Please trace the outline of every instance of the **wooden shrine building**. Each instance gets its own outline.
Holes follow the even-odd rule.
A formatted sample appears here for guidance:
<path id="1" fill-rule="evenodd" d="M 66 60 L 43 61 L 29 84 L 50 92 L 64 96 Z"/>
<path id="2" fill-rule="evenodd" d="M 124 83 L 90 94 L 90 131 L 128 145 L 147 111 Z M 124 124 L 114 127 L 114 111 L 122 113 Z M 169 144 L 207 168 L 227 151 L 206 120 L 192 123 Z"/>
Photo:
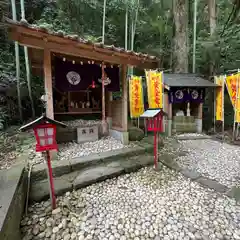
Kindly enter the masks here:
<path id="1" fill-rule="evenodd" d="M 202 133 L 203 106 L 205 98 L 205 93 L 207 88 L 215 88 L 219 86 L 195 74 L 164 74 L 164 84 L 165 88 L 164 97 L 164 111 L 168 114 L 168 118 L 165 124 L 165 129 L 168 129 L 168 135 L 170 135 L 174 132 L 193 132 Z"/>
<path id="2" fill-rule="evenodd" d="M 114 137 L 119 138 L 126 144 L 128 141 L 128 96 L 127 73 L 127 67 L 131 66 L 144 69 L 154 69 L 158 67 L 159 59 L 153 56 L 141 53 L 137 53 L 112 46 L 106 46 L 100 43 L 93 43 L 80 38 L 76 35 L 65 35 L 61 32 L 53 32 L 43 28 L 30 25 L 25 22 L 17 22 L 7 19 L 7 24 L 10 38 L 22 45 L 28 47 L 29 55 L 33 72 L 42 73 L 44 79 L 46 102 L 46 116 L 52 118 L 58 114 L 82 114 L 101 113 L 103 106 L 105 115 L 105 101 L 106 103 L 106 117 L 108 121 L 109 129 Z M 121 100 L 113 100 L 111 93 L 115 91 L 122 91 Z M 101 96 L 101 79 L 106 79 L 105 94 Z"/>

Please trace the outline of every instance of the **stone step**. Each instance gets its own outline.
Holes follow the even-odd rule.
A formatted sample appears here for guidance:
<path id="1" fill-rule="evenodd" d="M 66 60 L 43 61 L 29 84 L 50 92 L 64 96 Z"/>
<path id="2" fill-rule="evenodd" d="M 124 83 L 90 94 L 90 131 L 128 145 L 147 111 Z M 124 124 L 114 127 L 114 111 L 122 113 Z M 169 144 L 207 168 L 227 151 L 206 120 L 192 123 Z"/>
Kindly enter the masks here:
<path id="1" fill-rule="evenodd" d="M 106 163 L 114 160 L 123 159 L 133 156 L 137 156 L 143 154 L 147 152 L 153 152 L 153 146 L 147 143 L 145 144 L 136 146 L 132 148 L 126 148 L 105 152 L 94 154 L 88 156 L 78 157 L 67 160 L 56 161 L 52 161 L 52 168 L 54 177 L 58 177 L 76 171 L 81 170 L 87 167 L 93 166 L 102 163 Z M 35 182 L 45 180 L 47 180 L 47 167 L 45 163 L 43 163 L 34 166 L 31 173 L 31 182 Z"/>
<path id="2" fill-rule="evenodd" d="M 119 159 L 115 159 L 109 162 L 99 162 L 96 165 L 87 167 L 81 170 L 76 171 L 54 178 L 55 192 L 57 196 L 61 195 L 68 191 L 72 191 L 74 189 L 78 189 L 93 184 L 97 182 L 116 177 L 124 173 L 128 173 L 136 171 L 145 166 L 153 165 L 154 161 L 152 156 L 146 153 L 141 155 L 136 156 L 132 156 Z M 49 198 L 49 187 L 47 179 L 33 183 L 32 183 L 30 191 L 30 202 L 38 202 Z"/>

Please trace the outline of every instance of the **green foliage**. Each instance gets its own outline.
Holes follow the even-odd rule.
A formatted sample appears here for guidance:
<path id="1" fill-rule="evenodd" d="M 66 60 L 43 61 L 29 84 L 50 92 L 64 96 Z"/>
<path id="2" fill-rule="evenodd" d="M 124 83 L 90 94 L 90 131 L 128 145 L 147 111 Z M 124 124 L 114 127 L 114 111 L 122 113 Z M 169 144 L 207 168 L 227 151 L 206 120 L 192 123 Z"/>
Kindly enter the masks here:
<path id="1" fill-rule="evenodd" d="M 239 68 L 240 54 L 240 22 L 235 19 L 231 19 L 230 24 L 226 24 L 229 16 L 233 8 L 233 2 L 222 0 L 217 1 L 217 29 L 215 35 L 210 37 L 209 21 L 207 3 L 205 0 L 198 0 L 197 34 L 196 59 L 197 72 L 207 75 L 209 74 L 209 64 L 214 61 L 217 74 L 225 73 L 229 70 Z M 25 0 L 26 16 L 29 23 L 33 23 L 54 31 L 61 31 L 67 34 L 77 34 L 92 41 L 101 42 L 102 26 L 103 0 Z M 172 47 L 174 29 L 173 25 L 172 8 L 172 1 L 166 0 L 140 0 L 140 5 L 138 11 L 138 18 L 135 35 L 134 50 L 145 52 L 161 57 L 161 68 L 165 69 L 171 69 L 173 48 Z M 131 20 L 134 16 L 138 0 L 107 0 L 106 17 L 106 27 L 105 44 L 113 45 L 124 47 L 125 33 L 125 12 L 127 6 L 129 13 L 129 44 L 130 42 Z M 0 84 L 5 83 L 10 86 L 15 86 L 15 80 L 14 49 L 12 43 L 7 40 L 6 33 L 0 29 Z M 26 87 L 25 71 L 23 53 L 21 48 L 21 85 L 23 106 L 26 117 L 31 116 L 29 105 L 29 100 L 27 95 Z M 33 77 L 32 82 L 32 89 L 37 113 L 42 112 L 42 107 L 39 101 L 40 96 L 43 92 L 43 80 L 38 77 Z M 192 50 L 192 6 L 193 0 L 190 0 L 189 5 L 190 9 L 189 30 L 189 63 L 191 66 Z M 0 0 L 0 17 L 7 14 L 6 0 Z M 13 102 L 16 102 L 16 86 L 12 91 L 11 97 Z M 7 113 L 2 118 L 6 120 L 11 120 L 8 109 L 2 110 Z M 20 20 L 20 9 L 17 8 L 18 18 Z M 0 128 L 2 122 L 0 116 Z"/>

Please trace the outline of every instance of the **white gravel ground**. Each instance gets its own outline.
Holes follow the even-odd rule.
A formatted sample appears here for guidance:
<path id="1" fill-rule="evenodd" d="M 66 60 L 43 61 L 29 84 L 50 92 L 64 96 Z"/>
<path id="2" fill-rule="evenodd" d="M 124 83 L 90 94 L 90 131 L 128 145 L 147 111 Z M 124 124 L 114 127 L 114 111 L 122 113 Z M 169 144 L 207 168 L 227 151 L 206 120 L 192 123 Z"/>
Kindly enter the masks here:
<path id="1" fill-rule="evenodd" d="M 58 147 L 59 147 L 58 154 L 58 160 L 64 160 L 69 159 L 75 157 L 86 156 L 91 154 L 109 151 L 125 148 L 128 148 L 136 146 L 133 142 L 128 145 L 123 145 L 120 141 L 115 139 L 111 137 L 104 137 L 106 138 L 101 138 L 100 140 L 92 142 L 87 142 L 82 144 L 74 143 L 76 142 L 71 142 L 63 144 L 59 144 Z M 44 158 L 43 158 L 41 153 L 36 153 L 34 148 L 29 151 L 29 155 L 32 157 L 31 162 L 35 164 L 38 163 L 44 162 Z"/>
<path id="2" fill-rule="evenodd" d="M 216 180 L 221 183 L 229 187 L 240 184 L 240 147 L 238 146 L 223 143 L 209 139 L 202 140 L 192 140 L 180 141 L 181 148 L 188 154 L 185 156 L 181 156 L 177 158 L 178 163 L 183 167 L 196 170 L 203 175 Z"/>
<path id="3" fill-rule="evenodd" d="M 106 137 L 96 141 L 92 142 L 88 142 L 81 144 L 76 143 L 72 143 L 62 144 L 60 149 L 59 150 L 59 156 L 60 160 L 65 159 L 71 157 L 76 157 L 85 156 L 89 155 L 93 153 L 97 153 L 109 151 L 119 149 L 132 147 L 135 145 L 132 143 L 128 145 L 123 145 L 120 141 L 115 139 L 111 137 Z"/>
<path id="4" fill-rule="evenodd" d="M 199 239 L 203 240 L 222 239 L 240 239 L 240 205 L 236 204 L 235 200 L 218 195 L 211 190 L 205 189 L 196 183 L 190 181 L 179 174 L 165 168 L 158 173 L 151 168 L 145 168 L 136 173 L 124 175 L 117 178 L 105 181 L 71 193 L 66 193 L 65 196 L 58 198 L 58 208 L 51 212 L 49 201 L 35 204 L 29 208 L 30 214 L 22 220 L 22 224 L 23 240 L 37 239 L 66 240 L 74 239 L 79 240 L 87 239 L 112 240 L 118 239 L 123 240 L 145 240 L 150 239 L 157 240 L 161 239 L 165 240 L 174 239 L 178 240 Z"/>
<path id="5" fill-rule="evenodd" d="M 178 137 L 209 137 L 209 136 L 205 134 L 195 133 L 185 133 L 176 135 Z"/>

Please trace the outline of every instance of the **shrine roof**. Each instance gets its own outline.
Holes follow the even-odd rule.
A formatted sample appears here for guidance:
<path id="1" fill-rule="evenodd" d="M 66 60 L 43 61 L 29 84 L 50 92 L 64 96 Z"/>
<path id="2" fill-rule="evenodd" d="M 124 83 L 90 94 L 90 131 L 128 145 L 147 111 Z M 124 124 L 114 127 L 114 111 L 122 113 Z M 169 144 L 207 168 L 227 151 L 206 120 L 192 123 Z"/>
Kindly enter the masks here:
<path id="1" fill-rule="evenodd" d="M 156 116 L 157 114 L 162 113 L 162 115 L 167 116 L 167 114 L 161 109 L 149 109 L 145 111 L 140 117 L 147 118 L 152 118 Z"/>
<path id="2" fill-rule="evenodd" d="M 11 39 L 18 42 L 22 45 L 27 46 L 35 50 L 47 48 L 53 53 L 66 54 L 73 56 L 86 58 L 97 61 L 101 61 L 105 63 L 117 64 L 122 65 L 129 65 L 143 68 L 148 69 L 152 69 L 157 68 L 159 64 L 159 60 L 156 56 L 152 56 L 148 54 L 140 53 L 135 52 L 126 50 L 124 48 L 116 47 L 112 45 L 108 46 L 101 43 L 95 43 L 91 41 L 83 39 L 77 35 L 68 35 L 61 31 L 52 31 L 44 27 L 30 24 L 25 20 L 21 20 L 20 22 L 16 21 L 6 18 L 5 20 L 8 30 Z"/>
<path id="3" fill-rule="evenodd" d="M 196 74 L 185 73 L 173 74 L 165 74 L 164 72 L 164 84 L 170 87 L 205 87 L 203 88 L 212 87 L 218 87 L 218 85 L 205 79 L 200 76 Z"/>

